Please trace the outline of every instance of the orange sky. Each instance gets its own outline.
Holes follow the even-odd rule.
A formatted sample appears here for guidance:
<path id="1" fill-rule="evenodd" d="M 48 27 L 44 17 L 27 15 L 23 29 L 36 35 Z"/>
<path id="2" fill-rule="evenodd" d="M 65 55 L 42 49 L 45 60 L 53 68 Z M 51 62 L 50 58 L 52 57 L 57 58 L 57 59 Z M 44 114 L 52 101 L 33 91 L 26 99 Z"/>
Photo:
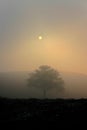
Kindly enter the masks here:
<path id="1" fill-rule="evenodd" d="M 64 71 L 82 73 L 87 74 L 87 35 L 86 37 L 87 31 L 87 15 L 86 17 L 87 9 L 86 11 L 87 2 L 82 2 L 77 0 L 77 4 L 74 0 L 64 2 L 63 0 L 58 3 L 57 2 L 56 0 L 53 2 L 49 0 L 42 2 L 38 0 L 36 4 L 35 1 L 29 1 L 28 4 L 26 0 L 25 0 L 24 5 L 22 0 L 21 4 L 19 1 L 15 1 L 15 3 L 13 3 L 9 0 L 8 6 L 6 2 L 6 5 L 4 0 L 1 10 L 0 18 L 2 18 L 2 20 L 0 26 L 4 30 L 0 32 L 1 36 L 0 41 L 0 71 L 22 71 L 34 69 L 40 65 L 46 64 L 51 66 L 61 71 Z M 39 40 L 38 37 L 40 35 L 44 38 L 41 40 Z"/>

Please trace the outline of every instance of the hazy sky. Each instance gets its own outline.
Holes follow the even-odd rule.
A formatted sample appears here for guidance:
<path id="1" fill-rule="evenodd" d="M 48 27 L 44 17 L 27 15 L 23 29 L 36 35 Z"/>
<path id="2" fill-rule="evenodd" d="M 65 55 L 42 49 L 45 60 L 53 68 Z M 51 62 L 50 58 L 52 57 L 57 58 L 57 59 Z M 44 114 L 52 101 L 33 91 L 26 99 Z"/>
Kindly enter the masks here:
<path id="1" fill-rule="evenodd" d="M 39 65 L 46 64 L 50 65 L 57 69 L 61 71 L 66 71 L 82 73 L 87 74 L 87 1 L 85 0 L 0 0 L 0 71 L 20 71 L 29 70 L 38 67 Z M 40 35 L 44 38 L 41 40 L 39 40 L 38 37 Z"/>

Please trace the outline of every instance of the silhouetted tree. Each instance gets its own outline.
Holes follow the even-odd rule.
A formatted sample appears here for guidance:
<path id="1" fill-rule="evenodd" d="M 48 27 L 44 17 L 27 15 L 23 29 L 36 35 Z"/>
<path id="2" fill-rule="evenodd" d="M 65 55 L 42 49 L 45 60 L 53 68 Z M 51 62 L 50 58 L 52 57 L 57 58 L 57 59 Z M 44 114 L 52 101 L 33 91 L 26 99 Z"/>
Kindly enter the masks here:
<path id="1" fill-rule="evenodd" d="M 46 94 L 47 90 L 48 90 L 54 87 L 57 87 L 59 91 L 63 91 L 64 87 L 64 82 L 60 76 L 59 72 L 49 66 L 45 65 L 41 66 L 40 65 L 39 69 L 35 70 L 34 72 L 30 74 L 30 76 L 28 80 L 28 86 L 31 87 L 37 87 L 43 89 L 44 98 L 46 98 Z"/>

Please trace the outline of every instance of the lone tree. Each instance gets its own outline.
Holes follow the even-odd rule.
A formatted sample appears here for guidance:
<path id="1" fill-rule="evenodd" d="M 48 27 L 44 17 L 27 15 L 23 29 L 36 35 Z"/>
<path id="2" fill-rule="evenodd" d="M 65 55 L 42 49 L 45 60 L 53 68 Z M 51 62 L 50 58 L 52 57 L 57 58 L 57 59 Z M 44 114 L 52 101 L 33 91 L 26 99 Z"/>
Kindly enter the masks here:
<path id="1" fill-rule="evenodd" d="M 60 76 L 59 72 L 49 66 L 45 65 L 41 66 L 36 70 L 34 72 L 30 74 L 30 76 L 28 80 L 28 86 L 31 87 L 36 87 L 42 89 L 43 89 L 43 95 L 45 99 L 46 97 L 46 92 L 50 89 L 54 87 L 56 87 L 58 90 L 60 92 L 64 90 L 64 82 L 62 78 Z"/>

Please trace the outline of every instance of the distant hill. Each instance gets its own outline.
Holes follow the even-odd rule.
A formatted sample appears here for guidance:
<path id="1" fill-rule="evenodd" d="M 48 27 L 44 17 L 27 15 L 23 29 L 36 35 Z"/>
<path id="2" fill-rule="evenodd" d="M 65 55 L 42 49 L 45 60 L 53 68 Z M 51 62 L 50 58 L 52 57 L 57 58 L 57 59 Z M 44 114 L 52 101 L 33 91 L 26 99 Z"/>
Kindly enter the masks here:
<path id="1" fill-rule="evenodd" d="M 0 73 L 0 96 L 6 97 L 17 98 L 42 98 L 42 93 L 44 92 L 36 88 L 33 89 L 28 87 L 27 84 L 27 79 L 29 75 L 29 72 L 9 72 L 7 73 L 3 72 L 5 73 Z M 54 86 L 54 89 L 50 90 L 48 93 L 48 97 L 51 98 L 62 98 L 60 97 L 67 98 L 87 98 L 87 75 L 80 74 L 74 73 L 61 72 L 61 75 L 65 82 L 65 92 L 63 94 L 59 94 L 57 90 L 56 91 Z"/>

